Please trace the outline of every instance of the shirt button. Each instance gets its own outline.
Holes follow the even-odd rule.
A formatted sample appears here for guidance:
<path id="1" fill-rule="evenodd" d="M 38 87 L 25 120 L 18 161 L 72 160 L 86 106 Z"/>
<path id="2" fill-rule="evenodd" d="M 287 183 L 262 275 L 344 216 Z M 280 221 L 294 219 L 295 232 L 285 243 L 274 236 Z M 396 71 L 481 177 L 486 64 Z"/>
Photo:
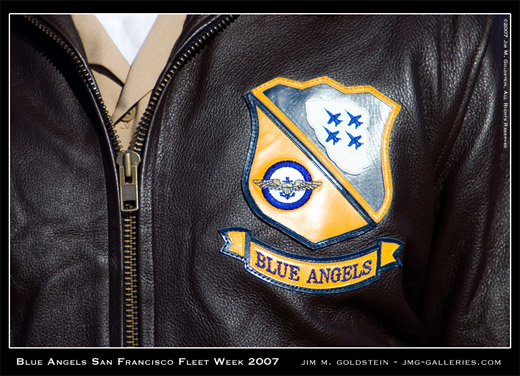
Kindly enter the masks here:
<path id="1" fill-rule="evenodd" d="M 128 122 L 134 119 L 136 115 L 136 107 L 134 106 L 123 116 L 121 120 L 125 122 Z"/>

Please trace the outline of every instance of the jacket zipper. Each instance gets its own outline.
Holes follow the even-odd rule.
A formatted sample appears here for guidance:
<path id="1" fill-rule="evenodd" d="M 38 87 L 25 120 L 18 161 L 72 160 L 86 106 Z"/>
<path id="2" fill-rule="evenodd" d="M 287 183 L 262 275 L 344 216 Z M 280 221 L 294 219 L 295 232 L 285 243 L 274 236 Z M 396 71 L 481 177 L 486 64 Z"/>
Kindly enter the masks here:
<path id="1" fill-rule="evenodd" d="M 70 57 L 94 98 L 106 127 L 119 170 L 120 208 L 122 212 L 123 230 L 123 347 L 134 347 L 139 346 L 139 323 L 137 269 L 137 214 L 139 207 L 139 190 L 138 186 L 139 176 L 139 165 L 141 161 L 141 152 L 147 137 L 151 122 L 161 95 L 168 83 L 178 70 L 185 65 L 192 56 L 214 35 L 223 29 L 237 17 L 229 15 L 218 17 L 192 38 L 190 44 L 183 50 L 172 64 L 152 93 L 149 103 L 136 129 L 129 149 L 123 151 L 113 124 L 92 74 L 75 49 L 52 30 L 32 15 L 24 17 L 60 45 Z"/>

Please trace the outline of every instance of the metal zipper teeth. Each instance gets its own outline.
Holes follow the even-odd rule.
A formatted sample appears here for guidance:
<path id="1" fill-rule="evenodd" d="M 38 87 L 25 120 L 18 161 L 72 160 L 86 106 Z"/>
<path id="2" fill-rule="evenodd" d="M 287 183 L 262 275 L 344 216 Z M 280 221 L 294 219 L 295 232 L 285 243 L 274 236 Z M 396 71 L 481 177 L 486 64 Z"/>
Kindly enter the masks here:
<path id="1" fill-rule="evenodd" d="M 123 346 L 138 346 L 137 284 L 137 275 L 136 250 L 137 246 L 136 237 L 136 233 L 137 219 L 135 214 L 123 214 L 123 284 L 124 288 L 123 297 Z M 53 40 L 64 50 L 74 63 L 77 70 L 90 91 L 93 95 L 97 106 L 101 114 L 109 136 L 110 143 L 115 157 L 122 151 L 122 145 L 116 133 L 110 117 L 93 76 L 74 49 L 56 33 L 33 16 L 23 16 L 29 21 Z"/>
<path id="2" fill-rule="evenodd" d="M 167 84 L 179 69 L 183 67 L 196 52 L 205 45 L 210 38 L 222 30 L 238 16 L 228 15 L 219 18 L 205 28 L 195 39 L 181 54 L 164 75 L 161 81 L 151 96 L 150 101 L 139 123 L 131 143 L 131 149 L 140 154 L 148 133 L 151 123 L 152 118 L 155 112 L 159 99 Z"/>
<path id="3" fill-rule="evenodd" d="M 107 129 L 112 149 L 115 155 L 121 152 L 122 148 L 120 140 L 116 133 L 109 115 L 96 83 L 91 73 L 87 67 L 83 62 L 75 50 L 64 40 L 52 30 L 42 23 L 34 16 L 25 15 L 24 17 L 35 26 L 56 42 L 69 56 L 74 63 L 83 80 L 87 85 L 90 91 L 93 95 L 97 106 L 102 116 L 102 118 Z"/>
<path id="4" fill-rule="evenodd" d="M 137 243 L 136 239 L 137 233 L 137 217 L 134 213 L 123 216 L 123 254 L 124 296 L 124 341 L 123 345 L 129 347 L 134 347 L 139 346 L 139 322 L 137 294 L 138 290 L 137 285 Z"/>
<path id="5" fill-rule="evenodd" d="M 160 82 L 152 94 L 148 105 L 138 125 L 133 137 L 130 149 L 140 155 L 151 125 L 151 121 L 157 107 L 158 102 L 167 84 L 179 69 L 184 66 L 192 55 L 203 46 L 208 39 L 232 22 L 235 16 L 225 16 L 222 18 L 218 19 L 208 26 L 199 37 L 195 37 L 195 41 L 187 48 L 182 52 L 180 57 L 172 64 L 170 69 L 164 74 Z M 137 269 L 136 256 L 137 252 L 136 237 L 137 217 L 135 213 L 129 213 L 124 215 L 125 227 L 124 244 L 128 244 L 129 252 L 125 254 L 124 271 L 124 281 L 126 295 L 125 298 L 126 305 L 125 312 L 125 345 L 130 347 L 139 346 L 139 339 L 138 335 L 139 329 L 138 323 L 137 296 L 138 292 L 137 279 Z"/>
<path id="6" fill-rule="evenodd" d="M 123 304 L 124 318 L 124 330 L 123 346 L 134 347 L 139 346 L 137 266 L 137 215 L 133 213 L 123 213 L 123 270 L 124 300 Z M 234 20 L 237 16 L 229 15 L 218 19 L 208 26 L 200 36 L 195 37 L 195 41 L 188 46 L 165 74 L 153 93 L 149 103 L 138 125 L 131 144 L 131 149 L 140 154 L 148 133 L 159 99 L 167 84 L 179 69 L 214 35 Z M 74 62 L 83 79 L 93 94 L 107 128 L 113 150 L 116 157 L 122 150 L 121 143 L 116 133 L 97 86 L 91 74 L 74 49 L 69 46 L 64 40 L 34 17 L 30 16 L 25 16 L 29 21 L 58 43 L 64 49 Z"/>

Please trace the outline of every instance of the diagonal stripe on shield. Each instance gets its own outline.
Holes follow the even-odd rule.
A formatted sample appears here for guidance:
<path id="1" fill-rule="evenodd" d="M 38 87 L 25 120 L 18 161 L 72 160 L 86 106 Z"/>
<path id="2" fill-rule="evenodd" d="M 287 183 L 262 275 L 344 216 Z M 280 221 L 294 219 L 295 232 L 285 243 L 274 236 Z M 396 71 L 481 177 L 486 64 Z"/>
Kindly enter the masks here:
<path id="1" fill-rule="evenodd" d="M 252 126 L 252 138 L 243 178 L 243 188 L 247 201 L 258 216 L 290 236 L 313 249 L 318 249 L 361 234 L 370 230 L 383 218 L 389 208 L 392 196 L 392 187 L 388 146 L 392 125 L 400 109 L 399 105 L 369 86 L 345 87 L 327 77 L 322 77 L 314 80 L 302 83 L 282 78 L 277 78 L 262 85 L 246 95 L 251 112 Z"/>

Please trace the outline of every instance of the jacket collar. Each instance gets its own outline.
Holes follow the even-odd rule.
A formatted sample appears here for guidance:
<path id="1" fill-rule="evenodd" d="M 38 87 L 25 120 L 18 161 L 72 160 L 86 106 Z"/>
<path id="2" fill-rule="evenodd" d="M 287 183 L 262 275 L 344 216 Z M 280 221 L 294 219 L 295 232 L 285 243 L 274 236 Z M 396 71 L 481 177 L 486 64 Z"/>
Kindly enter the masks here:
<path id="1" fill-rule="evenodd" d="M 78 51 L 81 56 L 86 61 L 86 56 L 81 39 L 77 31 L 71 16 L 69 15 L 36 15 L 35 17 L 45 24 L 49 27 L 61 37 L 69 44 Z"/>
<path id="2" fill-rule="evenodd" d="M 81 39 L 70 15 L 34 15 L 41 21 L 51 28 L 73 47 L 74 47 L 81 56 L 86 61 L 86 56 Z M 218 17 L 218 15 L 188 15 L 184 24 L 184 28 L 175 45 L 170 55 L 169 60 L 172 60 L 176 58 L 178 52 L 184 49 L 189 44 L 191 37 L 197 34 Z"/>

